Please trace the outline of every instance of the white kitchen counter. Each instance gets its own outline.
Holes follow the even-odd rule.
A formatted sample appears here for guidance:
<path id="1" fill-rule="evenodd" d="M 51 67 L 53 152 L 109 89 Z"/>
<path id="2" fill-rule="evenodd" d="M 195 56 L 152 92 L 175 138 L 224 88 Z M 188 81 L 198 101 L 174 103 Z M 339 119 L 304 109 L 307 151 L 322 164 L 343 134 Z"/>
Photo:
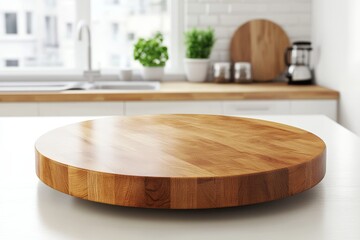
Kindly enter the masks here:
<path id="1" fill-rule="evenodd" d="M 39 117 L 27 118 L 0 118 L 0 239 L 204 239 L 208 240 L 213 239 L 300 239 L 360 239 L 360 159 L 360 139 L 352 133 L 324 116 L 262 116 L 262 118 L 300 127 L 315 133 L 327 143 L 327 172 L 324 180 L 311 190 L 287 199 L 250 206 L 222 209 L 181 211 L 177 210 L 158 210 L 127 208 L 91 202 L 75 198 L 53 190 L 39 181 L 35 173 L 34 150 L 34 143 L 38 136 L 55 127 L 89 118 Z"/>

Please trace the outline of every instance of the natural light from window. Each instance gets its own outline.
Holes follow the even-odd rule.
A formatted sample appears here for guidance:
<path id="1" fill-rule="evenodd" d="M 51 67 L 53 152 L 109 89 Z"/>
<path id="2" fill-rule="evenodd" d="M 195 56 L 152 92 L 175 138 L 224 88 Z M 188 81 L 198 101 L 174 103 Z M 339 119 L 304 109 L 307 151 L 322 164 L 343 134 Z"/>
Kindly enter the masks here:
<path id="1" fill-rule="evenodd" d="M 160 30 L 164 35 L 166 43 L 171 50 L 171 27 L 170 0 L 0 0 L 0 69 L 10 70 L 35 69 L 43 70 L 50 69 L 74 69 L 80 66 L 78 55 L 80 50 L 77 46 L 77 22 L 82 19 L 77 14 L 77 8 L 87 9 L 84 4 L 91 10 L 90 19 L 92 35 L 93 46 L 92 50 L 93 56 L 92 63 L 94 68 L 105 69 L 124 67 L 137 67 L 136 63 L 134 63 L 132 50 L 134 42 L 141 37 L 148 37 Z"/>
<path id="2" fill-rule="evenodd" d="M 170 0 L 91 0 L 91 20 L 93 35 L 93 51 L 94 55 L 93 62 L 93 66 L 99 66 L 102 68 L 108 68 L 129 67 L 137 64 L 133 60 L 133 46 L 136 40 L 141 37 L 149 37 L 159 31 L 164 34 L 165 43 L 168 47 L 170 44 L 170 23 L 169 4 Z"/>
<path id="3" fill-rule="evenodd" d="M 74 26 L 76 21 L 76 8 L 75 0 L 0 0 L 0 68 L 35 68 L 40 67 L 45 68 L 49 67 L 56 68 L 71 68 L 75 66 L 74 30 Z"/>

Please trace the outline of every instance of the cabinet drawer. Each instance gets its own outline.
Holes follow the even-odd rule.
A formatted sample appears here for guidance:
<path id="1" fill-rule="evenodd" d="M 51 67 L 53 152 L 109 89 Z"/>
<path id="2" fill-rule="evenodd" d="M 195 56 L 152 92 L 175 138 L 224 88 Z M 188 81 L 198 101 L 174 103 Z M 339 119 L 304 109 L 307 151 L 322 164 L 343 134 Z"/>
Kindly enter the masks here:
<path id="1" fill-rule="evenodd" d="M 156 114 L 192 114 L 190 113 L 197 114 L 222 114 L 221 102 L 217 101 L 148 101 L 140 102 L 130 101 L 125 103 L 125 114 L 128 115 Z"/>
<path id="2" fill-rule="evenodd" d="M 242 101 L 224 101 L 223 106 L 224 114 L 235 115 L 241 114 L 250 115 L 255 114 L 253 115 L 266 114 L 290 114 L 290 102 L 286 100 L 244 100 Z"/>
<path id="3" fill-rule="evenodd" d="M 39 103 L 39 115 L 42 116 L 107 116 L 124 115 L 124 102 L 65 102 L 61 103 Z"/>
<path id="4" fill-rule="evenodd" d="M 38 104 L 36 103 L 0 103 L 0 116 L 37 116 L 38 114 Z"/>
<path id="5" fill-rule="evenodd" d="M 292 100 L 291 103 L 291 114 L 318 114 L 325 115 L 332 119 L 336 121 L 337 119 L 337 100 L 333 100 L 329 99 L 330 100 Z"/>

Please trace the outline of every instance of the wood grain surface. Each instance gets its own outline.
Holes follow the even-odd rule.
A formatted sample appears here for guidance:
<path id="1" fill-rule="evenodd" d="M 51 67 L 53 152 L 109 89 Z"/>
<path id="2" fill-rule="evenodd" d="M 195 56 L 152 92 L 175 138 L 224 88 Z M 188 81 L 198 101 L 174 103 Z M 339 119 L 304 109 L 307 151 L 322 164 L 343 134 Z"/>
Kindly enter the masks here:
<path id="1" fill-rule="evenodd" d="M 284 72 L 286 68 L 284 61 L 284 55 L 286 48 L 290 46 L 290 42 L 288 37 L 284 30 L 277 24 L 268 20 L 257 19 L 249 21 L 239 27 L 235 32 L 232 38 L 230 48 L 231 60 L 234 62 L 250 62 L 252 66 L 252 75 L 254 80 L 259 81 L 271 81 Z"/>
<path id="2" fill-rule="evenodd" d="M 139 101 L 156 100 L 160 101 L 173 100 L 229 100 L 252 99 L 339 99 L 339 92 L 323 87 L 314 85 L 300 86 L 290 86 L 285 83 L 267 83 L 245 84 L 226 84 L 204 83 L 170 82 L 166 83 L 162 83 L 159 91 L 120 91 L 108 90 L 86 91 L 72 91 L 41 93 L 34 92 L 24 93 L 25 92 L 0 93 L 0 102 L 71 102 L 94 101 Z"/>
<path id="3" fill-rule="evenodd" d="M 98 202 L 132 207 L 179 209 L 219 208 L 259 203 L 284 198 L 309 189 L 321 181 L 325 174 L 325 144 L 321 139 L 309 132 L 282 124 L 254 119 L 211 115 L 151 115 L 131 117 L 113 117 L 87 121 L 58 128 L 43 135 L 36 141 L 36 171 L 38 176 L 44 183 L 57 190 L 76 197 Z"/>

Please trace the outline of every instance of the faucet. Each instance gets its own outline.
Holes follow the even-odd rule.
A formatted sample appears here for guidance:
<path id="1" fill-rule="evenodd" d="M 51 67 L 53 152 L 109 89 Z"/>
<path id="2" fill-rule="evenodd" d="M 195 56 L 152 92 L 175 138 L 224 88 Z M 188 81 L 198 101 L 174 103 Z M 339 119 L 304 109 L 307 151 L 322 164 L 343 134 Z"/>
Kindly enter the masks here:
<path id="1" fill-rule="evenodd" d="M 88 70 L 85 70 L 84 73 L 85 78 L 87 78 L 90 83 L 93 83 L 95 77 L 99 77 L 100 75 L 100 71 L 93 71 L 92 68 L 92 50 L 91 33 L 89 25 L 84 22 L 86 21 L 81 20 L 78 24 L 78 28 L 77 26 L 78 32 L 78 40 L 81 41 L 82 41 L 82 34 L 83 30 L 85 30 L 88 41 Z"/>

